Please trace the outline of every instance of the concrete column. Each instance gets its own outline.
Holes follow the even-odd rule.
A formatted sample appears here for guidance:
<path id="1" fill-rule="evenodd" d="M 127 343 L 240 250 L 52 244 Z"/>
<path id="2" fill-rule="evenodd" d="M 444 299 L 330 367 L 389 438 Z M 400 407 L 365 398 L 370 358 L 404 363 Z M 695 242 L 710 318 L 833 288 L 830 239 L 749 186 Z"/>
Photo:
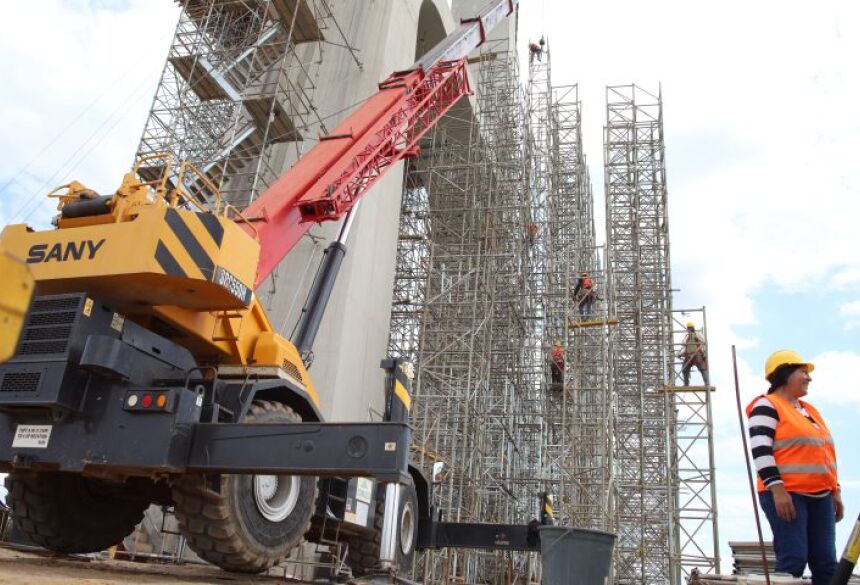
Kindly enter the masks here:
<path id="1" fill-rule="evenodd" d="M 386 356 L 393 284 L 403 168 L 402 162 L 389 171 L 364 198 L 348 243 L 348 251 L 315 344 L 315 360 L 310 372 L 323 403 L 323 413 L 330 420 L 367 420 L 370 407 L 382 412 L 384 375 L 378 362 Z M 456 23 L 445 0 L 336 0 L 331 2 L 336 19 L 355 48 L 363 65 L 363 72 L 359 70 L 345 49 L 323 45 L 324 58 L 317 78 L 312 80 L 317 87 L 313 102 L 322 117 L 341 110 L 375 93 L 378 83 L 396 70 L 406 68 L 414 62 L 417 45 L 433 44 L 453 29 Z M 311 234 L 322 239 L 316 243 L 307 236 L 279 267 L 273 295 L 269 293 L 271 283 L 264 283 L 259 292 L 276 328 L 288 337 L 296 322 L 323 250 L 329 241 L 336 236 L 337 226 L 332 223 L 312 228 Z M 329 129 L 335 126 L 350 112 L 343 112 L 324 121 Z"/>

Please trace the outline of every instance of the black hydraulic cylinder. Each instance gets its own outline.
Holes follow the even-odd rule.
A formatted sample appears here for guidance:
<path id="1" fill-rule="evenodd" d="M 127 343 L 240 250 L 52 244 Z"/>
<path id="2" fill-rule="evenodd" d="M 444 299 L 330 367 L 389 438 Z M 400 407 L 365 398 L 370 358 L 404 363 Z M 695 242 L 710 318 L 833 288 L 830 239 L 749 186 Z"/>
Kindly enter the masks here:
<path id="1" fill-rule="evenodd" d="M 860 514 L 849 537 L 842 556 L 838 564 L 835 572 L 830 582 L 830 585 L 846 585 L 851 577 L 854 568 L 860 556 Z"/>
<path id="2" fill-rule="evenodd" d="M 302 314 L 293 337 L 292 342 L 302 356 L 306 356 L 311 350 L 317 334 L 346 251 L 346 246 L 336 240 L 326 248 L 321 265 L 305 304 L 302 310 Z"/>

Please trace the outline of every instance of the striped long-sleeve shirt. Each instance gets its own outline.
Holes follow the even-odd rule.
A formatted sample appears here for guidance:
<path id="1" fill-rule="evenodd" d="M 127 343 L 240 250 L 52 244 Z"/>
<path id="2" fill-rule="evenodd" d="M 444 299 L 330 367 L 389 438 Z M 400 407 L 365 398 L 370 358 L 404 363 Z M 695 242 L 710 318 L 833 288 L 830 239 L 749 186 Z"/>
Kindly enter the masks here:
<path id="1" fill-rule="evenodd" d="M 773 447 L 776 428 L 779 423 L 779 415 L 772 402 L 766 397 L 761 397 L 753 406 L 749 418 L 750 445 L 757 472 L 766 488 L 783 482 L 773 454 Z M 814 425 L 818 427 L 814 420 L 800 403 L 796 402 L 793 406 Z M 823 492 L 819 495 L 826 495 L 827 492 Z"/>

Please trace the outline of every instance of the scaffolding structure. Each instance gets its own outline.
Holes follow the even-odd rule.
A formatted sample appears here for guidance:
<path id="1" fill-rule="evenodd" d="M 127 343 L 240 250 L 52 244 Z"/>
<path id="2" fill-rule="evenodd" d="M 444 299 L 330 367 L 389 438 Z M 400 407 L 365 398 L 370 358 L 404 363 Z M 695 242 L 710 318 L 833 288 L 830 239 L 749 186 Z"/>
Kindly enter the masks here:
<path id="1" fill-rule="evenodd" d="M 534 324 L 529 319 L 524 266 L 528 259 L 528 214 L 523 149 L 523 114 L 515 57 L 504 40 L 486 45 L 476 72 L 476 96 L 471 111 L 461 110 L 436 127 L 422 145 L 422 154 L 407 170 L 402 204 L 390 342 L 390 353 L 411 358 L 416 366 L 412 417 L 415 460 L 429 471 L 437 464 L 433 488 L 435 503 L 449 521 L 526 522 L 537 514 L 541 449 L 539 382 L 542 365 L 535 360 Z M 495 582 L 500 578 L 527 578 L 534 571 L 531 555 L 454 550 L 424 554 L 415 575 L 428 583 L 467 582 L 474 583 Z"/>
<path id="2" fill-rule="evenodd" d="M 676 484 L 671 474 L 671 431 L 676 426 L 671 394 L 663 388 L 671 373 L 672 350 L 670 261 L 661 95 L 633 85 L 607 87 L 606 121 L 604 143 L 607 243 L 607 259 L 613 282 L 609 303 L 619 322 L 613 337 L 610 358 L 615 396 L 614 447 L 614 494 L 616 542 L 615 581 L 622 584 L 678 584 L 676 527 L 673 523 L 677 513 Z"/>
<path id="3" fill-rule="evenodd" d="M 559 448 L 562 503 L 569 507 L 570 526 L 607 530 L 612 528 L 609 497 L 612 473 L 611 433 L 613 421 L 611 405 L 612 387 L 608 369 L 609 333 L 615 322 L 606 300 L 611 282 L 606 273 L 595 237 L 593 197 L 582 141 L 581 106 L 578 96 L 578 86 L 553 86 L 553 146 L 551 150 L 551 182 L 548 231 L 553 242 L 551 249 L 549 298 L 554 306 L 551 314 L 563 314 L 561 325 L 567 329 L 566 339 L 570 364 L 564 390 L 566 403 L 561 420 L 549 418 L 562 432 Z M 577 287 L 585 278 L 593 281 L 592 292 Z M 553 330 L 560 324 L 551 320 Z M 585 294 L 595 297 L 588 303 Z"/>
<path id="4" fill-rule="evenodd" d="M 604 301 L 607 282 L 595 241 L 592 192 L 582 143 L 581 110 L 577 86 L 553 86 L 551 78 L 551 52 L 548 46 L 539 59 L 530 59 L 526 99 L 528 124 L 527 141 L 531 219 L 537 226 L 527 265 L 530 297 L 536 318 L 534 332 L 545 360 L 556 342 L 560 342 L 565 354 L 565 365 L 561 383 L 554 382 L 549 369 L 544 367 L 540 394 L 543 431 L 541 469 L 543 488 L 555 496 L 557 520 L 564 525 L 605 529 L 610 527 L 608 491 L 612 468 L 609 438 L 611 427 L 611 393 L 607 365 L 609 315 Z M 592 291 L 576 288 L 585 279 L 592 279 Z M 592 296 L 591 302 L 586 302 L 586 293 Z"/>
<path id="5" fill-rule="evenodd" d="M 185 186 L 204 203 L 209 199 L 212 187 L 217 188 L 226 201 L 243 208 L 268 186 L 303 152 L 305 139 L 311 129 L 325 131 L 325 125 L 313 105 L 316 89 L 313 80 L 323 57 L 323 50 L 328 38 L 348 50 L 359 67 L 354 50 L 346 40 L 326 0 L 182 0 L 182 12 L 135 158 L 148 160 L 141 169 L 145 178 L 154 179 L 161 175 L 164 161 L 157 156 L 170 153 L 175 161 L 189 161 L 202 171 L 210 184 L 199 178 Z"/>
<path id="6" fill-rule="evenodd" d="M 671 379 L 665 389 L 672 393 L 676 424 L 673 434 L 672 476 L 675 480 L 676 502 L 674 524 L 676 528 L 676 558 L 672 560 L 680 566 L 685 578 L 695 568 L 702 574 L 719 573 L 720 561 L 716 498 L 715 466 L 711 396 L 714 389 L 709 378 L 706 310 L 702 308 L 672 311 L 672 338 L 673 346 Z M 691 358 L 691 346 L 694 340 L 701 344 L 701 361 Z M 695 385 L 693 376 L 699 376 L 702 382 Z"/>
<path id="7" fill-rule="evenodd" d="M 540 493 L 552 494 L 558 523 L 612 530 L 612 380 L 609 370 L 609 331 L 614 323 L 607 300 L 610 283 L 595 238 L 593 199 L 582 143 L 581 112 L 577 86 L 552 86 L 549 48 L 529 63 L 527 87 L 521 93 L 516 76 L 516 58 L 504 42 L 495 44 L 479 58 L 473 117 L 449 117 L 422 145 L 422 156 L 411 164 L 404 181 L 389 351 L 414 361 L 417 372 L 412 414 L 415 458 L 434 475 L 434 498 L 444 517 L 453 521 L 524 522 L 537 517 Z M 467 551 L 427 553 L 416 574 L 428 583 L 492 583 L 504 579 L 539 579 L 539 564 L 533 556 Z M 567 365 L 560 385 L 553 381 L 548 358 L 555 340 L 564 344 Z M 587 312 L 575 289 L 583 271 L 594 281 L 596 299 Z"/>

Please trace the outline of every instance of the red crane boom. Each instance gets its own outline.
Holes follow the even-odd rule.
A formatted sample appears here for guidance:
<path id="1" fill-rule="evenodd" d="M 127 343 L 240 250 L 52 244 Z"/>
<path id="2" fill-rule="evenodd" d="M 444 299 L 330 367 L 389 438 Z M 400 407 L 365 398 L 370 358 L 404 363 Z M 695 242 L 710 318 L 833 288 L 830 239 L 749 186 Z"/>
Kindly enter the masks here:
<path id="1" fill-rule="evenodd" d="M 243 212 L 254 223 L 261 247 L 255 287 L 259 286 L 314 223 L 341 219 L 379 178 L 393 165 L 402 159 L 417 156 L 419 141 L 460 98 L 471 93 L 466 68 L 466 56 L 486 41 L 486 33 L 515 10 L 518 0 L 493 0 L 478 17 L 462 21 L 461 26 L 407 70 L 394 73 L 378 85 L 380 90 L 301 158 Z"/>

